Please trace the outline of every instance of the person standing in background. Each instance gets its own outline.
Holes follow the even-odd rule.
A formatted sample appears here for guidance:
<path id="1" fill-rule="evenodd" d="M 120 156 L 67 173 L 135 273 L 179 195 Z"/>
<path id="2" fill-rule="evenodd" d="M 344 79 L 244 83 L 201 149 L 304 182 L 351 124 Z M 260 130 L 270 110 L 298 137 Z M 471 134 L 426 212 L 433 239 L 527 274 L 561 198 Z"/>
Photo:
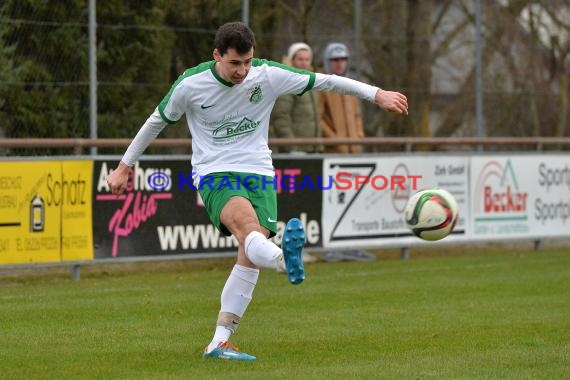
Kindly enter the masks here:
<path id="1" fill-rule="evenodd" d="M 356 139 L 362 139 L 364 136 L 364 131 L 360 104 L 358 99 L 354 96 L 328 92 L 330 93 L 319 93 L 319 107 L 320 121 L 323 137 L 330 138 L 342 138 L 346 137 Z M 323 56 L 323 62 L 325 74 L 333 74 L 339 76 L 346 76 L 349 68 L 349 51 L 345 44 L 336 42 L 327 44 Z M 335 146 L 325 146 L 325 153 L 362 153 L 362 145 L 337 145 Z"/>
<path id="2" fill-rule="evenodd" d="M 285 138 L 313 138 L 322 136 L 320 126 L 320 119 L 318 107 L 318 96 L 313 90 L 300 95 L 285 95 L 278 98 L 271 115 L 270 124 L 276 137 Z M 313 57 L 311 47 L 307 44 L 303 42 L 292 43 L 288 50 L 287 59 L 284 63 L 298 69 L 313 71 L 312 61 Z M 308 145 L 289 145 L 279 147 L 279 153 L 294 153 L 298 152 L 311 153 L 318 153 L 322 151 L 322 146 Z"/>
<path id="3" fill-rule="evenodd" d="M 337 93 L 319 93 L 319 110 L 323 135 L 328 138 L 345 137 L 356 139 L 364 138 L 363 124 L 359 100 L 354 96 Z M 345 44 L 335 42 L 327 45 L 323 55 L 323 62 L 325 73 L 340 76 L 346 76 L 349 69 L 349 53 Z M 322 259 L 329 262 L 340 261 L 370 261 L 375 260 L 375 256 L 362 249 L 351 249 L 347 250 L 329 250 L 322 255 Z M 335 146 L 325 146 L 325 153 L 362 153 L 362 145 L 337 145 Z"/>
<path id="4" fill-rule="evenodd" d="M 321 137 L 320 120 L 318 109 L 318 96 L 314 91 L 309 91 L 301 95 L 284 95 L 279 97 L 276 102 L 270 117 L 270 125 L 273 132 L 274 136 L 282 138 L 308 138 Z M 312 61 L 313 59 L 312 49 L 309 45 L 303 42 L 298 42 L 290 45 L 286 59 L 284 59 L 284 63 L 298 69 L 303 70 L 313 71 Z M 279 153 L 317 153 L 322 152 L 322 146 L 314 145 L 289 145 L 279 147 Z M 302 251 L 302 259 L 304 263 L 309 263 L 316 262 L 317 258 L 311 255 L 308 252 Z"/>

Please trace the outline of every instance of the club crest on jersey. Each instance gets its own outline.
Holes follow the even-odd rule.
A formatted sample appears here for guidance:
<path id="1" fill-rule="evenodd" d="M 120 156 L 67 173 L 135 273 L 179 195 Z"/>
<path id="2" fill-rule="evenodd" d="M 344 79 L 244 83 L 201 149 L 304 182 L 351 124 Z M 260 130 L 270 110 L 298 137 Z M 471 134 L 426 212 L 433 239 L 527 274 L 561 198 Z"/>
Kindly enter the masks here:
<path id="1" fill-rule="evenodd" d="M 256 83 L 253 87 L 248 90 L 249 101 L 254 104 L 258 103 L 262 100 L 263 96 L 260 84 Z"/>
<path id="2" fill-rule="evenodd" d="M 219 144 L 226 144 L 231 143 L 235 141 L 240 137 L 255 131 L 259 124 L 259 122 L 253 121 L 245 117 L 239 122 L 228 122 L 223 124 L 212 132 L 214 143 Z"/>

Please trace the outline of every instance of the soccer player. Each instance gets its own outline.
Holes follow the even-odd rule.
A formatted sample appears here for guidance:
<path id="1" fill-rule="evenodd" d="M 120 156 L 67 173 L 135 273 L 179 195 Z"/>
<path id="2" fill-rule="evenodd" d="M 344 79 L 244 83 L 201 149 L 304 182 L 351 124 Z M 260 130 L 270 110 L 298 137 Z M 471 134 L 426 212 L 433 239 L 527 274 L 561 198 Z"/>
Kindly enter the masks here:
<path id="1" fill-rule="evenodd" d="M 113 194 L 120 194 L 126 189 L 129 171 L 146 148 L 167 124 L 173 124 L 184 115 L 192 136 L 192 165 L 197 187 L 211 221 L 224 235 L 233 235 L 239 243 L 236 262 L 221 293 L 221 305 L 213 338 L 204 351 L 203 357 L 242 360 L 255 360 L 255 356 L 240 352 L 228 341 L 240 322 L 252 297 L 259 273 L 259 268 L 271 268 L 287 272 L 290 283 L 299 284 L 306 278 L 301 257 L 305 237 L 303 227 L 299 219 L 293 218 L 286 225 L 281 249 L 267 238 L 275 235 L 277 218 L 276 189 L 273 185 L 274 171 L 268 143 L 268 129 L 271 110 L 278 96 L 286 94 L 302 94 L 308 90 L 335 91 L 355 95 L 377 104 L 384 110 L 406 115 L 408 107 L 406 97 L 400 93 L 388 91 L 346 78 L 295 69 L 275 62 L 254 58 L 255 40 L 254 33 L 242 22 L 231 22 L 223 25 L 217 30 L 214 43 L 213 59 L 186 70 L 177 80 L 134 138 L 116 169 L 109 176 L 107 181 Z M 200 187 L 200 181 L 206 177 L 209 185 Z"/>

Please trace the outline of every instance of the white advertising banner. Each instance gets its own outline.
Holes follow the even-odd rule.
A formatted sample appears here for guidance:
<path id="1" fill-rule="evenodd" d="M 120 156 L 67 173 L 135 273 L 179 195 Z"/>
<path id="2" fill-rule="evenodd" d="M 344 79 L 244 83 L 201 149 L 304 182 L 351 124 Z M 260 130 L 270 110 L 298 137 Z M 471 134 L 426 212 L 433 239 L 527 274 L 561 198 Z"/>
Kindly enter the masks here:
<path id="1" fill-rule="evenodd" d="M 464 240 L 470 218 L 468 214 L 468 157 L 449 155 L 445 156 L 415 155 L 395 157 L 348 157 L 328 158 L 323 161 L 323 178 L 330 182 L 331 186 L 323 192 L 323 214 L 322 223 L 324 247 L 349 247 L 414 245 L 424 242 L 411 234 L 405 223 L 404 211 L 407 200 L 417 191 L 428 188 L 444 188 L 455 196 L 459 209 L 459 218 L 453 234 L 445 239 L 448 242 Z"/>
<path id="2" fill-rule="evenodd" d="M 471 158 L 471 226 L 472 224 L 471 237 L 475 239 L 495 239 L 569 236 L 570 198 L 570 155 L 542 155 L 511 155 L 477 156 Z"/>
<path id="3" fill-rule="evenodd" d="M 554 156 L 543 156 L 538 160 L 534 158 L 535 170 L 536 195 L 532 201 L 532 212 L 531 219 L 533 222 L 533 230 L 537 235 L 546 236 L 570 236 L 570 155 L 558 155 Z"/>

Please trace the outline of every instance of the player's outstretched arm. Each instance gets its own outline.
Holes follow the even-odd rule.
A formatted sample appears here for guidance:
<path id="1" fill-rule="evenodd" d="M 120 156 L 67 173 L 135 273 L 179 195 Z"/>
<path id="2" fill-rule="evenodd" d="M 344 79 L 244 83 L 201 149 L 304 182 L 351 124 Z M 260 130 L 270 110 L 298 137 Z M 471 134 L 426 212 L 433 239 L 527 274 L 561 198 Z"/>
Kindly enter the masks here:
<path id="1" fill-rule="evenodd" d="M 315 73 L 315 82 L 313 89 L 319 91 L 331 91 L 349 95 L 354 95 L 370 102 L 374 102 L 383 110 L 400 114 L 408 115 L 408 105 L 406 96 L 398 92 L 382 90 L 378 87 L 369 85 L 365 83 L 348 78 L 339 76 Z"/>
<path id="2" fill-rule="evenodd" d="M 398 92 L 382 90 L 383 89 L 378 89 L 375 96 L 374 102 L 382 109 L 386 111 L 393 112 L 400 114 L 408 115 L 408 105 L 406 96 Z"/>
<path id="3" fill-rule="evenodd" d="M 148 146 L 158 135 L 166 125 L 159 114 L 158 110 L 155 110 L 143 125 L 129 146 L 118 166 L 108 177 L 107 180 L 111 192 L 118 195 L 123 193 L 126 189 L 130 167 L 134 166 L 134 165 L 140 156 Z"/>

